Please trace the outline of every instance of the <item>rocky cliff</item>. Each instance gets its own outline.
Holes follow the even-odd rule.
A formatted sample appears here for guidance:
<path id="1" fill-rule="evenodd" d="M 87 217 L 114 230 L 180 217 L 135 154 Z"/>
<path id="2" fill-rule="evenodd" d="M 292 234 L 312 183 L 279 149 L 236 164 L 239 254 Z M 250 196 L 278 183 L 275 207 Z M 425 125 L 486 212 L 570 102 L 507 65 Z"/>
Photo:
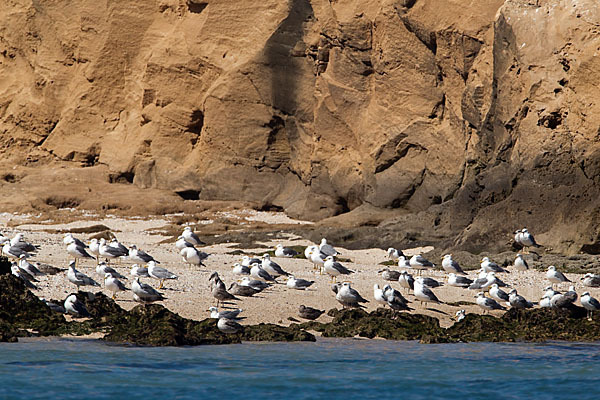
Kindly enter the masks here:
<path id="1" fill-rule="evenodd" d="M 171 193 L 170 198 L 240 200 L 284 208 L 289 215 L 316 220 L 342 214 L 331 223 L 349 224 L 361 215 L 386 215 L 382 227 L 405 230 L 413 240 L 436 241 L 474 251 L 493 244 L 501 247 L 510 231 L 526 225 L 542 243 L 562 251 L 600 251 L 600 196 L 599 91 L 600 11 L 595 0 L 266 0 L 259 2 L 220 0 L 92 1 L 86 0 L 43 2 L 28 0 L 9 0 L 0 13 L 0 153 L 4 186 L 20 188 L 20 200 L 4 195 L 5 208 L 60 204 L 98 207 L 98 191 L 120 193 Z M 67 185 L 71 188 L 71 197 L 51 195 Z M 95 184 L 82 191 L 79 181 L 92 179 Z M 118 184 L 133 190 L 110 189 Z"/>

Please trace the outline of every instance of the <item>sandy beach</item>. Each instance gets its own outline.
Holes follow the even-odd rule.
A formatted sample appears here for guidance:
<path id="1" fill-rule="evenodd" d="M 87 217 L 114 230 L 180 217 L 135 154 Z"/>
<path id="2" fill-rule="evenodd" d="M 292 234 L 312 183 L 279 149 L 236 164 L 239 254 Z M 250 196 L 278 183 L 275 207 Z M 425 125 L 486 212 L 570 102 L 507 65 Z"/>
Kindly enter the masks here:
<path id="1" fill-rule="evenodd" d="M 208 308 L 216 303 L 208 286 L 208 276 L 216 270 L 227 286 L 241 277 L 232 273 L 233 263 L 241 261 L 241 253 L 261 255 L 279 243 L 289 246 L 308 246 L 314 243 L 288 233 L 287 237 L 257 242 L 257 248 L 238 249 L 236 242 L 224 243 L 201 248 L 212 255 L 205 262 L 207 268 L 185 265 L 170 236 L 160 229 L 168 224 L 172 216 L 161 218 L 125 218 L 108 216 L 96 220 L 93 215 L 70 223 L 29 223 L 30 216 L 0 214 L 0 224 L 12 226 L 3 230 L 4 235 L 11 236 L 18 232 L 24 233 L 27 241 L 40 245 L 40 252 L 32 259 L 67 269 L 69 258 L 63 240 L 64 232 L 97 224 L 106 225 L 125 246 L 136 245 L 160 261 L 160 265 L 178 275 L 180 279 L 167 281 L 163 293 L 167 298 L 162 305 L 186 318 L 201 320 L 209 316 Z M 273 258 L 283 269 L 299 278 L 314 280 L 315 284 L 305 291 L 293 290 L 280 283 L 253 297 L 244 297 L 228 306 L 243 309 L 243 325 L 264 322 L 288 325 L 291 317 L 298 319 L 297 312 L 300 304 L 322 309 L 341 308 L 331 289 L 331 278 L 327 275 L 320 275 L 313 270 L 311 262 L 305 259 Z M 366 309 L 370 311 L 380 307 L 373 299 L 373 284 L 389 284 L 405 293 L 396 282 L 385 281 L 378 272 L 384 267 L 380 263 L 388 260 L 386 251 L 380 249 L 350 250 L 335 246 L 342 254 L 343 264 L 355 272 L 346 279 L 367 300 Z M 475 291 L 445 285 L 433 291 L 444 304 L 420 305 L 411 294 L 406 296 L 411 302 L 412 312 L 437 317 L 444 328 L 453 324 L 452 318 L 457 310 L 464 309 L 469 313 L 482 313 L 474 301 Z M 548 285 L 544 271 L 530 270 L 526 272 L 514 272 L 498 276 L 529 300 L 536 302 L 540 299 L 544 287 Z M 66 272 L 41 278 L 35 293 L 41 298 L 63 300 L 77 288 L 66 280 Z M 305 223 L 301 221 L 290 221 L 283 213 L 240 210 L 228 216 L 240 219 L 240 229 L 251 229 L 252 223 L 259 222 L 264 224 Z M 102 283 L 103 278 L 95 273 L 95 260 L 82 260 L 77 268 Z M 122 308 L 130 309 L 137 305 L 132 299 L 131 292 L 118 293 L 117 301 Z M 130 277 L 131 260 L 123 260 L 112 265 L 122 274 Z M 432 247 L 426 248 L 403 249 L 408 256 L 420 252 L 426 257 Z M 423 273 L 440 281 L 444 281 L 445 275 L 440 269 Z M 202 226 L 209 226 L 212 222 L 210 218 L 194 223 L 197 233 L 202 234 Z M 566 274 L 573 282 L 581 282 L 579 274 Z M 92 234 L 74 234 L 86 242 Z M 143 280 L 158 288 L 158 281 L 147 278 Z M 110 296 L 108 290 L 95 288 L 91 291 L 101 291 Z M 324 314 L 319 320 L 325 322 L 331 318 Z M 585 288 L 594 296 L 597 289 Z M 440 259 L 430 259 L 437 264 L 442 264 Z M 470 271 L 469 277 L 473 278 L 476 271 Z M 125 284 L 131 286 L 131 279 Z M 277 280 L 286 283 L 283 278 Z"/>

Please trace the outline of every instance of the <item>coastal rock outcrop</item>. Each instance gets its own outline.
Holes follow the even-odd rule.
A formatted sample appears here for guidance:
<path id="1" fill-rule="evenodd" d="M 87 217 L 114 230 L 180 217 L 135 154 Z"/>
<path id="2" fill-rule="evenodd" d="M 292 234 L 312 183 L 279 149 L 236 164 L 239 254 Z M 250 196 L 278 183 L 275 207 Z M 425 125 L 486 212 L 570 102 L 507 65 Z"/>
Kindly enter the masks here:
<path id="1" fill-rule="evenodd" d="M 279 207 L 293 216 L 315 220 L 356 211 L 331 223 L 351 225 L 356 214 L 369 213 L 382 230 L 402 226 L 406 241 L 437 241 L 471 251 L 504 245 L 506 233 L 527 225 L 541 243 L 566 252 L 600 252 L 600 212 L 597 205 L 600 150 L 598 143 L 598 56 L 600 11 L 595 1 L 513 0 L 460 1 L 456 0 L 338 0 L 239 1 L 203 0 L 122 1 L 112 4 L 79 0 L 51 2 L 9 2 L 0 12 L 0 179 L 4 188 L 0 203 L 14 210 L 44 210 L 67 207 L 127 210 L 132 213 L 163 212 L 166 206 L 151 196 L 142 204 L 134 200 L 148 190 L 174 204 L 196 199 L 249 201 L 266 208 Z M 10 196 L 11 189 L 22 189 L 19 196 Z"/>

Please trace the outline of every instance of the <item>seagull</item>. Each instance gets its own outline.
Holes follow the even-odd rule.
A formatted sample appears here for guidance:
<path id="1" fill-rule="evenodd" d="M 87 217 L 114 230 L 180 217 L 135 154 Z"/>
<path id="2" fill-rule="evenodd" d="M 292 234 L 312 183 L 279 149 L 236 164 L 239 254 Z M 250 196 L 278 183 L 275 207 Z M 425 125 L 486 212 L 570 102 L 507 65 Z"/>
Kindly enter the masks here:
<path id="1" fill-rule="evenodd" d="M 261 264 L 262 262 L 262 260 L 258 258 L 250 258 L 249 256 L 245 255 L 242 259 L 241 265 L 246 267 L 250 267 L 251 265 L 256 263 Z"/>
<path id="2" fill-rule="evenodd" d="M 558 271 L 557 271 L 555 266 L 552 265 L 547 268 L 546 277 L 552 284 L 557 283 L 559 284 L 563 282 L 571 282 L 562 272 Z"/>
<path id="3" fill-rule="evenodd" d="M 319 249 L 318 246 L 313 245 L 311 246 L 307 246 L 304 251 L 305 258 L 309 260 L 311 259 L 311 253 L 318 250 Z M 326 257 L 325 255 L 324 257 Z"/>
<path id="4" fill-rule="evenodd" d="M 450 273 L 448 277 L 448 285 L 456 287 L 468 288 L 473 282 L 474 281 L 464 276 L 458 276 L 454 273 Z"/>
<path id="5" fill-rule="evenodd" d="M 574 288 L 574 286 L 570 286 L 568 291 L 563 294 L 559 293 L 555 294 L 550 300 L 553 307 L 564 308 L 568 307 L 576 301 L 578 296 Z"/>
<path id="6" fill-rule="evenodd" d="M 361 296 L 356 290 L 351 287 L 349 282 L 344 282 L 340 287 L 336 295 L 336 300 L 342 304 L 343 308 L 349 307 L 354 308 L 361 307 L 360 303 L 364 303 L 369 302 Z"/>
<path id="7" fill-rule="evenodd" d="M 400 277 L 399 275 L 398 281 L 401 287 L 405 288 L 409 292 L 411 291 L 409 290 L 414 290 L 414 280 L 413 276 L 409 274 L 406 270 L 404 270 L 400 272 Z"/>
<path id="8" fill-rule="evenodd" d="M 492 298 L 499 302 L 508 302 L 509 300 L 509 295 L 497 286 L 499 285 L 495 283 L 493 284 L 492 284 L 489 290 L 489 293 Z M 515 292 L 516 294 L 516 289 Z"/>
<path id="9" fill-rule="evenodd" d="M 512 289 L 509 293 L 509 304 L 510 304 L 512 308 L 521 309 L 526 309 L 531 308 L 533 307 L 533 303 L 526 300 L 523 296 L 519 295 L 518 294 L 516 289 Z M 491 294 L 491 289 L 490 292 Z"/>
<path id="10" fill-rule="evenodd" d="M 67 251 L 71 256 L 75 258 L 75 263 L 77 263 L 77 260 L 81 258 L 89 258 L 94 259 L 94 257 L 87 253 L 86 248 L 81 246 L 78 246 L 74 241 L 67 246 Z"/>
<path id="11" fill-rule="evenodd" d="M 540 308 L 551 308 L 552 306 L 551 301 L 551 297 L 544 295 L 540 300 L 539 302 Z"/>
<path id="12" fill-rule="evenodd" d="M 137 245 L 132 245 L 128 251 L 128 255 L 129 259 L 135 262 L 143 263 L 147 263 L 151 261 L 153 261 L 157 263 L 161 263 L 157 261 L 153 257 L 142 250 L 141 249 L 137 249 Z"/>
<path id="13" fill-rule="evenodd" d="M 75 243 L 77 246 L 86 248 L 88 247 L 84 242 L 79 239 L 75 238 L 71 233 L 67 233 L 64 235 L 63 242 L 66 245 L 72 244 L 70 243 Z"/>
<path id="14" fill-rule="evenodd" d="M 324 310 L 320 310 L 302 305 L 300 305 L 298 314 L 301 318 L 310 320 L 314 320 L 318 318 L 325 312 Z"/>
<path id="15" fill-rule="evenodd" d="M 75 294 L 70 294 L 66 299 L 64 303 L 64 308 L 67 313 L 72 315 L 75 317 L 91 317 L 91 316 L 84 304 L 78 300 Z"/>
<path id="16" fill-rule="evenodd" d="M 180 235 L 175 243 L 176 248 L 179 250 L 181 250 L 187 247 L 194 247 L 194 245 L 186 240 L 182 235 Z"/>
<path id="17" fill-rule="evenodd" d="M 136 277 L 132 284 L 132 288 L 134 301 L 144 304 L 147 304 L 158 301 L 162 301 L 166 299 L 162 294 L 148 284 L 140 282 L 140 278 Z"/>
<path id="18" fill-rule="evenodd" d="M 385 280 L 390 281 L 398 281 L 398 280 L 400 276 L 400 272 L 398 271 L 390 270 L 389 268 L 385 268 L 377 272 L 382 274 L 382 278 Z"/>
<path id="19" fill-rule="evenodd" d="M 3 254 L 9 258 L 18 259 L 23 255 L 26 259 L 27 258 L 31 257 L 31 254 L 14 246 L 13 247 L 7 239 L 4 244 L 2 248 L 2 254 Z"/>
<path id="20" fill-rule="evenodd" d="M 67 272 L 67 278 L 71 283 L 75 284 L 78 288 L 81 286 L 101 286 L 97 282 L 88 276 L 76 270 L 75 265 L 75 261 L 71 261 L 69 264 L 69 268 Z"/>
<path id="21" fill-rule="evenodd" d="M 492 284 L 497 283 L 491 278 L 495 278 L 494 274 L 492 271 L 491 273 L 487 273 L 484 277 L 478 278 L 468 287 L 468 289 L 473 290 L 487 290 Z"/>
<path id="22" fill-rule="evenodd" d="M 52 311 L 63 314 L 66 313 L 66 310 L 65 310 L 63 305 L 57 304 L 51 301 L 47 300 L 43 298 L 40 298 Z"/>
<path id="23" fill-rule="evenodd" d="M 277 244 L 274 254 L 275 254 L 275 257 L 284 257 L 291 258 L 297 256 L 299 253 L 295 250 L 294 249 L 285 247 L 281 244 Z"/>
<path id="24" fill-rule="evenodd" d="M 586 273 L 582 279 L 583 281 L 583 285 L 587 287 L 592 287 L 597 288 L 595 287 L 600 287 L 600 276 L 595 275 L 592 273 Z"/>
<path id="25" fill-rule="evenodd" d="M 259 263 L 254 263 L 256 264 L 253 264 L 250 270 L 250 274 L 254 279 L 270 282 L 276 282 L 273 276 L 272 276 L 259 265 Z"/>
<path id="26" fill-rule="evenodd" d="M 205 243 L 201 241 L 199 237 L 192 231 L 191 227 L 187 226 L 189 227 L 185 227 L 183 232 L 181 236 L 189 243 L 193 245 L 204 245 Z"/>
<path id="27" fill-rule="evenodd" d="M 319 246 L 319 250 L 327 256 L 336 256 L 340 254 L 334 247 L 328 244 L 327 245 L 327 240 L 323 237 Z"/>
<path id="28" fill-rule="evenodd" d="M 122 256 L 128 255 L 128 251 L 125 253 L 121 250 L 110 245 L 107 245 L 105 239 L 101 238 L 99 242 L 99 255 L 107 260 L 114 259 L 118 258 Z"/>
<path id="29" fill-rule="evenodd" d="M 521 243 L 521 238 L 522 230 L 518 229 L 520 230 L 515 231 L 514 234 L 514 243 L 518 245 L 520 248 L 524 247 L 522 241 Z"/>
<path id="30" fill-rule="evenodd" d="M 24 238 L 23 234 L 21 233 L 17 233 L 10 241 L 11 246 L 16 248 L 22 251 L 29 253 L 37 252 L 38 249 L 39 251 L 39 246 L 34 245 L 23 240 Z"/>
<path id="31" fill-rule="evenodd" d="M 121 252 L 121 256 L 127 256 L 129 253 L 129 249 L 119 242 L 118 241 L 116 238 L 113 238 L 109 244 L 110 247 L 117 249 Z"/>
<path id="32" fill-rule="evenodd" d="M 99 250 L 99 244 L 98 240 L 99 239 L 93 238 L 87 247 L 90 253 L 95 256 L 96 260 L 98 260 L 100 255 Z"/>
<path id="33" fill-rule="evenodd" d="M 198 250 L 194 247 L 186 247 L 180 251 L 180 255 L 184 258 L 184 262 L 194 265 L 200 265 L 204 266 L 203 261 L 208 258 L 210 254 Z"/>
<path id="34" fill-rule="evenodd" d="M 422 280 L 423 285 L 428 287 L 430 288 L 434 288 L 438 287 L 443 286 L 443 284 L 432 278 L 427 277 L 423 277 Z"/>
<path id="35" fill-rule="evenodd" d="M 398 290 L 394 289 L 387 283 L 383 288 L 383 294 L 387 301 L 388 305 L 391 308 L 396 311 L 405 310 L 409 309 L 406 303 L 410 303 Z"/>
<path id="36" fill-rule="evenodd" d="M 487 257 L 483 257 L 481 261 L 481 268 L 486 272 L 491 272 L 500 273 L 509 272 L 494 262 L 490 261 L 491 260 Z"/>
<path id="37" fill-rule="evenodd" d="M 293 276 L 294 275 L 289 275 L 288 280 L 286 284 L 287 287 L 294 289 L 300 290 L 304 290 L 311 286 L 314 282 L 315 281 L 310 281 L 303 279 L 298 279 Z"/>
<path id="38" fill-rule="evenodd" d="M 416 277 L 414 284 L 414 295 L 421 303 L 425 302 L 440 303 L 439 299 L 436 296 L 431 289 L 423 284 L 423 277 Z"/>
<path id="39" fill-rule="evenodd" d="M 250 287 L 259 292 L 269 287 L 271 285 L 261 280 L 252 280 L 248 277 L 243 277 L 241 281 L 240 280 L 240 285 Z"/>
<path id="40" fill-rule="evenodd" d="M 103 261 L 101 261 L 96 267 L 96 271 L 99 275 L 104 276 L 108 273 L 109 274 L 114 277 L 120 279 L 125 279 L 127 278 L 116 271 L 116 270 L 109 266 Z"/>
<path id="41" fill-rule="evenodd" d="M 326 256 L 321 252 L 317 249 L 311 249 L 309 253 L 311 262 L 312 260 L 313 265 L 313 269 L 319 269 L 324 266 L 326 261 L 326 257 L 334 257 L 332 256 Z"/>
<path id="42" fill-rule="evenodd" d="M 462 310 L 457 311 L 455 315 L 455 318 L 456 322 L 460 322 L 460 321 L 464 320 L 464 319 L 466 315 L 466 311 L 464 309 L 460 309 Z"/>
<path id="43" fill-rule="evenodd" d="M 529 268 L 528 264 L 521 254 L 517 254 L 517 255 L 513 264 L 515 269 L 515 270 L 522 271 L 527 271 Z"/>
<path id="44" fill-rule="evenodd" d="M 164 268 L 156 266 L 155 262 L 151 261 L 147 264 L 148 269 L 148 273 L 151 277 L 159 280 L 160 282 L 159 289 L 163 288 L 163 284 L 165 280 L 170 279 L 178 279 L 178 276 Z"/>
<path id="45" fill-rule="evenodd" d="M 239 332 L 237 331 L 243 330 L 243 326 L 231 319 L 224 318 L 220 318 L 217 323 L 217 327 L 221 332 L 229 334 L 233 334 Z"/>
<path id="46" fill-rule="evenodd" d="M 588 320 L 592 320 L 594 310 L 595 311 L 596 311 L 600 310 L 600 302 L 594 298 L 593 298 L 587 291 L 582 294 L 580 301 L 581 299 L 581 304 L 587 311 L 587 318 Z"/>
<path id="47" fill-rule="evenodd" d="M 45 273 L 39 270 L 36 266 L 32 264 L 27 261 L 24 254 L 22 254 L 19 260 L 18 264 L 20 268 L 24 270 L 31 275 L 35 277 L 36 276 L 42 276 L 46 275 Z"/>
<path id="48" fill-rule="evenodd" d="M 403 255 L 401 255 L 398 259 L 398 267 L 401 268 L 411 268 L 410 261 Z"/>
<path id="49" fill-rule="evenodd" d="M 419 271 L 430 268 L 435 267 L 435 265 L 426 259 L 420 254 L 415 254 L 417 255 L 413 255 L 409 261 L 411 268 L 415 269 Z"/>
<path id="50" fill-rule="evenodd" d="M 219 303 L 224 302 L 230 300 L 238 301 L 239 299 L 233 295 L 228 292 L 224 284 L 218 277 L 213 287 L 211 292 L 213 296 L 217 301 L 217 308 L 219 305 Z"/>
<path id="51" fill-rule="evenodd" d="M 398 257 L 404 256 L 403 252 L 400 250 L 395 249 L 390 247 L 387 251 L 388 257 L 393 260 L 397 260 L 400 258 Z"/>
<path id="52" fill-rule="evenodd" d="M 263 254 L 262 259 L 262 268 L 272 276 L 275 278 L 279 276 L 289 276 L 289 273 L 283 270 L 280 265 L 271 260 L 269 254 Z"/>
<path id="53" fill-rule="evenodd" d="M 544 292 L 544 296 L 548 296 L 546 297 L 551 298 L 556 294 L 560 292 L 556 291 L 553 291 L 555 290 L 551 287 L 553 286 L 548 286 L 544 288 L 545 294 Z"/>
<path id="54" fill-rule="evenodd" d="M 239 263 L 235 263 L 233 266 L 232 270 L 234 274 L 241 275 L 250 275 L 250 268 L 246 266 L 244 266 Z"/>
<path id="55" fill-rule="evenodd" d="M 465 273 L 460 266 L 456 261 L 452 259 L 452 254 L 447 254 L 442 257 L 442 267 L 446 272 L 451 273 L 463 275 L 467 275 Z"/>
<path id="56" fill-rule="evenodd" d="M 11 273 L 16 277 L 22 280 L 27 288 L 33 289 L 37 289 L 37 285 L 36 287 L 13 261 L 11 268 Z"/>
<path id="57" fill-rule="evenodd" d="M 384 306 L 388 305 L 387 304 L 387 299 L 384 295 L 384 291 L 380 288 L 378 284 L 374 284 L 373 288 L 374 292 L 374 298 L 376 302 L 381 304 Z"/>
<path id="58" fill-rule="evenodd" d="M 139 277 L 151 277 L 148 273 L 148 268 L 146 267 L 140 267 L 138 264 L 134 264 L 131 269 L 130 273 L 132 276 Z"/>
<path id="59" fill-rule="evenodd" d="M 233 282 L 228 289 L 231 294 L 237 296 L 250 297 L 260 292 L 261 290 L 253 288 L 254 287 L 238 284 L 237 282 Z"/>
<path id="60" fill-rule="evenodd" d="M 537 244 L 533 236 L 527 229 L 528 228 L 524 228 L 521 233 L 520 237 L 520 241 L 524 248 L 534 247 L 537 248 L 542 247 L 538 244 Z"/>
<path id="61" fill-rule="evenodd" d="M 483 309 L 484 313 L 487 311 L 496 310 L 505 310 L 506 308 L 497 303 L 494 299 L 489 298 L 485 297 L 485 296 L 484 292 L 480 292 L 475 296 L 476 298 L 476 304 Z"/>
<path id="62" fill-rule="evenodd" d="M 113 301 L 116 297 L 116 293 L 120 291 L 124 291 L 131 290 L 124 286 L 124 284 L 111 274 L 110 273 L 106 273 L 104 277 L 105 281 L 105 288 L 113 293 L 112 296 Z"/>
<path id="63" fill-rule="evenodd" d="M 332 277 L 332 280 L 335 281 L 338 275 L 348 275 L 355 272 L 348 269 L 340 263 L 334 260 L 333 256 L 328 256 L 324 264 L 324 272 Z"/>
<path id="64" fill-rule="evenodd" d="M 221 311 L 219 312 L 217 307 L 211 306 L 213 307 L 209 307 L 210 314 L 210 318 L 217 319 L 223 318 L 232 319 L 237 319 L 238 315 L 243 311 L 241 308 L 239 308 L 235 310 Z"/>

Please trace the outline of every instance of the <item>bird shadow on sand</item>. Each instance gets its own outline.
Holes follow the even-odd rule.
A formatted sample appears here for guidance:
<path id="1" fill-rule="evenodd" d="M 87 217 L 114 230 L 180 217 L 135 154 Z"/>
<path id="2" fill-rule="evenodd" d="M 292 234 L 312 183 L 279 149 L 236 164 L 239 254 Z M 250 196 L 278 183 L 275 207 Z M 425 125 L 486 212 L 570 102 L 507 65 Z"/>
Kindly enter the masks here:
<path id="1" fill-rule="evenodd" d="M 449 315 L 449 314 L 443 311 L 431 308 L 426 308 L 424 309 L 430 311 L 445 315 Z"/>

